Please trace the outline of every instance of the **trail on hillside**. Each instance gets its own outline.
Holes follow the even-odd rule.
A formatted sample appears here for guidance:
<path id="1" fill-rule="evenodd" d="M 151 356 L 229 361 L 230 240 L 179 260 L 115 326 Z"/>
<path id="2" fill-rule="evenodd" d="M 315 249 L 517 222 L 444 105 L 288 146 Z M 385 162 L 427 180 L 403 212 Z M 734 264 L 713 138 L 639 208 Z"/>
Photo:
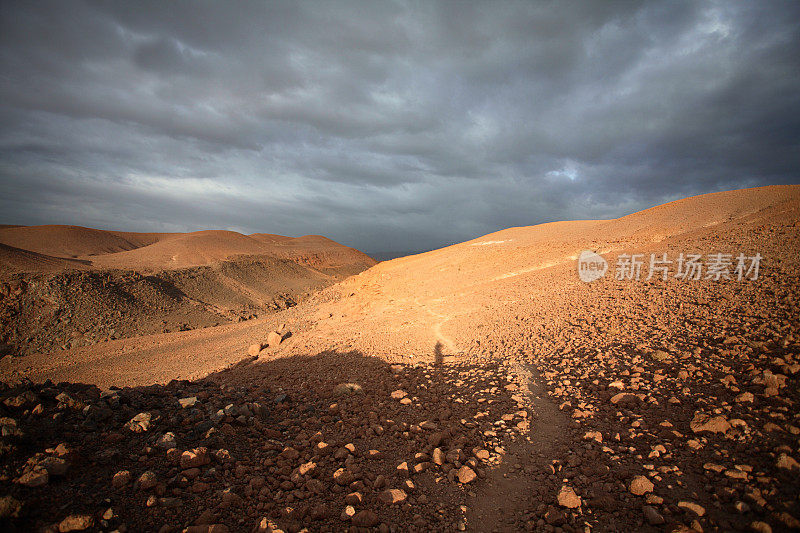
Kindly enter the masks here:
<path id="1" fill-rule="evenodd" d="M 442 332 L 442 326 L 447 322 L 452 319 L 451 315 L 441 313 L 433 310 L 429 304 L 421 302 L 418 297 L 414 300 L 417 305 L 421 307 L 431 316 L 437 319 L 431 326 L 431 330 L 437 341 L 442 343 L 448 355 L 455 355 L 460 352 L 456 344 L 456 343 Z"/>
<path id="2" fill-rule="evenodd" d="M 525 409 L 528 413 L 528 429 L 523 438 L 512 441 L 503 451 L 500 464 L 487 469 L 484 483 L 471 495 L 467 516 L 467 531 L 513 533 L 527 528 L 532 529 L 536 521 L 530 511 L 537 508 L 542 502 L 555 501 L 557 488 L 550 478 L 563 460 L 570 443 L 569 420 L 549 398 L 537 371 L 533 365 L 517 360 L 511 365 L 524 385 L 518 393 L 524 396 Z M 548 508 L 541 515 L 551 510 L 551 516 L 559 511 Z"/>

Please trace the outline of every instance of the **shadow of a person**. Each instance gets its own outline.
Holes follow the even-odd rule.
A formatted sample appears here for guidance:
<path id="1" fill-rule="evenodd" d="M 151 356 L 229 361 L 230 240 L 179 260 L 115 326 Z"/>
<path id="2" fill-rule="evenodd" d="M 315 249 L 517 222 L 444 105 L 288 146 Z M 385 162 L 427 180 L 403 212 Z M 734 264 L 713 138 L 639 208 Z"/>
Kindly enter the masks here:
<path id="1" fill-rule="evenodd" d="M 444 355 L 442 350 L 443 346 L 442 342 L 437 341 L 434 348 L 434 358 L 435 368 L 440 369 L 442 368 L 444 361 Z"/>

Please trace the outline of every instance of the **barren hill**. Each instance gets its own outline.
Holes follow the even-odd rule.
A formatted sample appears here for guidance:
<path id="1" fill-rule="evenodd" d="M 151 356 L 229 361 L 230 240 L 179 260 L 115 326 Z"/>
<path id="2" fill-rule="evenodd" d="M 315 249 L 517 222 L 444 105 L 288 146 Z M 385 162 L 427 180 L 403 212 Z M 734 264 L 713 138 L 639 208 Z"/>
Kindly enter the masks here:
<path id="1" fill-rule="evenodd" d="M 7 273 L 16 272 L 63 270 L 73 268 L 80 268 L 86 265 L 86 262 L 49 256 L 3 244 L 0 244 L 0 270 Z"/>
<path id="2" fill-rule="evenodd" d="M 96 268 L 127 268 L 153 271 L 157 270 L 196 267 L 241 256 L 254 256 L 265 255 L 285 259 L 324 271 L 339 272 L 342 268 L 351 269 L 354 274 L 375 263 L 369 257 L 357 250 L 347 247 L 321 236 L 286 237 L 264 234 L 244 235 L 230 231 L 212 230 L 163 237 L 153 244 L 127 251 L 90 258 Z"/>
<path id="3" fill-rule="evenodd" d="M 0 247 L 0 341 L 18 353 L 44 352 L 134 336 L 212 326 L 251 318 L 291 306 L 311 293 L 371 266 L 375 261 L 360 252 L 323 238 L 297 238 L 273 236 L 268 241 L 229 231 L 204 231 L 185 234 L 116 232 L 72 226 L 20 226 L 0 229 Z"/>
<path id="4" fill-rule="evenodd" d="M 0 244 L 44 255 L 61 258 L 78 258 L 98 269 L 121 269 L 153 271 L 201 266 L 242 256 L 266 255 L 287 259 L 323 269 L 336 269 L 347 266 L 359 271 L 375 262 L 362 253 L 319 235 L 308 235 L 296 238 L 262 233 L 247 235 L 225 230 L 210 230 L 187 233 L 141 233 L 100 230 L 76 226 L 53 225 L 35 226 L 7 226 L 0 227 Z M 27 262 L 26 270 L 37 271 L 36 262 Z"/>
<path id="5" fill-rule="evenodd" d="M 109 479 L 117 469 L 151 469 L 181 503 L 175 516 L 187 526 L 202 518 L 232 529 L 335 530 L 354 527 L 432 531 L 580 531 L 789 530 L 800 526 L 800 465 L 800 186 L 777 186 L 704 195 L 673 202 L 614 220 L 560 222 L 505 230 L 442 249 L 384 262 L 325 289 L 284 311 L 240 324 L 112 341 L 59 353 L 0 360 L 0 370 L 9 381 L 26 377 L 134 387 L 117 392 L 124 407 L 115 407 L 92 389 L 73 392 L 87 403 L 109 411 L 105 432 L 132 435 L 123 425 L 140 411 L 159 412 L 150 435 L 137 433 L 118 450 L 125 465 L 95 465 Z M 204 446 L 216 454 L 197 481 L 182 481 L 158 449 L 150 456 L 135 452 L 169 432 L 175 434 L 181 451 Z M 578 259 L 585 250 L 599 253 L 609 266 L 605 275 L 587 284 L 578 277 Z M 156 509 L 121 517 L 130 526 L 156 530 L 165 522 L 157 506 L 176 503 L 155 497 Z M 291 334 L 251 358 L 246 352 L 283 323 Z M 5 395 L 15 400 L 24 393 L 55 394 L 23 387 Z M 686 262 L 696 255 L 701 269 L 689 277 Z M 176 399 L 192 396 L 195 410 L 182 410 Z M 54 400 L 46 400 L 45 413 L 68 409 Z M 32 419 L 30 431 L 44 431 L 45 424 Z M 91 452 L 94 440 L 74 441 Z M 132 506 L 136 491 L 121 495 Z M 22 453 L 15 476 L 26 469 Z M 55 505 L 47 516 L 62 519 Z M 74 427 L 86 423 L 76 413 Z"/>
<path id="6" fill-rule="evenodd" d="M 117 232 L 93 229 L 77 226 L 55 225 L 44 225 L 42 226 L 11 226 L 0 228 L 0 243 L 43 254 L 58 257 L 68 257 L 75 258 L 83 256 L 92 256 L 130 250 L 149 245 L 172 234 Z"/>
<path id="7" fill-rule="evenodd" d="M 148 270 L 183 268 L 205 265 L 218 261 L 226 260 L 236 256 L 265 254 L 270 248 L 256 239 L 231 231 L 211 230 L 169 236 L 147 246 L 94 258 L 93 263 L 97 268 L 126 268 Z"/>

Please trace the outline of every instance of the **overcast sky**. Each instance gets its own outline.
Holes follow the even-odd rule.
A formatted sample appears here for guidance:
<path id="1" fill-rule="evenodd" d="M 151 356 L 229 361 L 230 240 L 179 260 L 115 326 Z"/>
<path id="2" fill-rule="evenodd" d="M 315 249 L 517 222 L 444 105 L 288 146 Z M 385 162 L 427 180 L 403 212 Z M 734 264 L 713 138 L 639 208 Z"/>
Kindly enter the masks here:
<path id="1" fill-rule="evenodd" d="M 34 224 L 55 223 L 140 231 L 186 231 L 214 228 L 293 235 L 321 234 L 367 251 L 414 250 L 438 247 L 509 227 L 566 219 L 615 217 L 688 195 L 760 185 L 800 182 L 800 2 L 443 2 L 97 2 L 57 1 L 52 3 L 0 1 L 0 223 Z"/>

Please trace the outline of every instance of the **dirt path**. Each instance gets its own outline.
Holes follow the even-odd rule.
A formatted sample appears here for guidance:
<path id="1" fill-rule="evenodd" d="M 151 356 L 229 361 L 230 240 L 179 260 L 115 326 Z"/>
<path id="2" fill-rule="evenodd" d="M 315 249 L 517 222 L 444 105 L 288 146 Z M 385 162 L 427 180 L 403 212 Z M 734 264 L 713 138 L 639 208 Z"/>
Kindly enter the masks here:
<path id="1" fill-rule="evenodd" d="M 467 531 L 480 532 L 513 532 L 524 530 L 525 523 L 534 518 L 530 513 L 542 505 L 554 503 L 556 494 L 554 490 L 548 490 L 542 480 L 552 477 L 554 461 L 560 461 L 568 449 L 569 443 L 568 418 L 550 400 L 537 372 L 531 365 L 516 361 L 515 370 L 527 385 L 525 392 L 526 407 L 530 414 L 530 428 L 526 439 L 518 439 L 507 446 L 502 462 L 499 466 L 487 469 L 486 480 L 474 494 L 472 503 L 467 512 Z"/>
<path id="2" fill-rule="evenodd" d="M 452 317 L 448 315 L 437 312 L 431 309 L 429 304 L 421 302 L 419 298 L 417 298 L 413 301 L 419 306 L 423 308 L 428 314 L 437 319 L 431 328 L 436 338 L 436 340 L 442 344 L 447 354 L 453 355 L 459 353 L 459 351 L 454 342 L 442 332 L 442 328 L 443 324 L 450 320 Z"/>

